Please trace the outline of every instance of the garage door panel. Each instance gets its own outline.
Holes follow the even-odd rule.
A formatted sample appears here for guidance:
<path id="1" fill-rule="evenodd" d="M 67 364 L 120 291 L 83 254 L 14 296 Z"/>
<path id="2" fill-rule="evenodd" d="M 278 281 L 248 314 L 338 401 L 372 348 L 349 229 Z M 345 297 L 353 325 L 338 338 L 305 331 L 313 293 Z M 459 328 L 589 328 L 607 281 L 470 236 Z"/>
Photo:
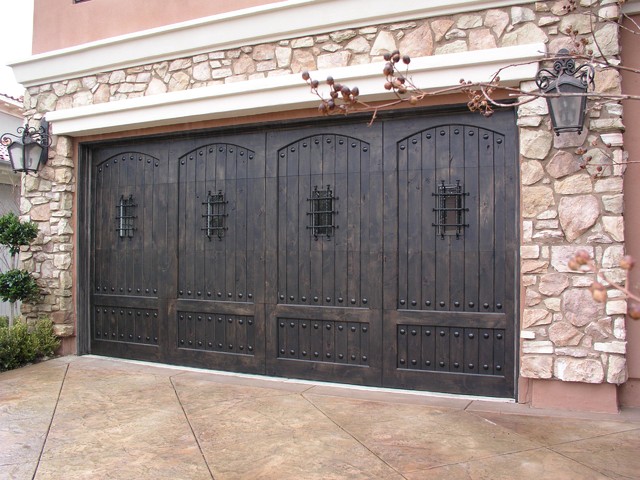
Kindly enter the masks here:
<path id="1" fill-rule="evenodd" d="M 517 161 L 513 112 L 497 112 L 490 120 L 468 115 L 417 115 L 381 118 L 371 126 L 356 121 L 264 128 L 232 134 L 190 134 L 163 140 L 141 140 L 93 149 L 92 178 L 91 350 L 95 353 L 219 369 L 349 383 L 512 397 L 515 383 L 517 228 Z"/>

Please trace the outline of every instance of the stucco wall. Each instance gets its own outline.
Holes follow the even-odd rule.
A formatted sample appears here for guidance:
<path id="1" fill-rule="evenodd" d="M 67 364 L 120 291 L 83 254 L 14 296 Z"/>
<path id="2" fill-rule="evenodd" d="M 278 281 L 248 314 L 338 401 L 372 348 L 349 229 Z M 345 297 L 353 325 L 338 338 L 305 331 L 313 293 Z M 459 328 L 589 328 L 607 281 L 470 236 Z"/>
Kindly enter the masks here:
<path id="1" fill-rule="evenodd" d="M 77 4 L 70 0 L 34 0 L 34 29 L 32 49 L 34 54 L 41 53 L 144 30 L 213 15 L 276 2 L 280 0 L 185 0 L 178 2 L 168 2 L 164 0 L 87 0 Z"/>
<path id="2" fill-rule="evenodd" d="M 624 273 L 616 264 L 624 249 L 622 166 L 613 163 L 623 161 L 621 107 L 618 103 L 593 104 L 583 135 L 553 136 L 544 99 L 519 107 L 522 233 L 521 238 L 521 377 L 536 380 L 552 379 L 572 382 L 621 384 L 626 381 L 625 302 L 613 289 L 606 304 L 595 304 L 587 289 L 592 277 L 569 270 L 567 260 L 580 248 L 588 250 L 613 278 L 623 280 Z M 569 13 L 562 2 L 535 2 L 528 5 L 361 28 L 218 51 L 99 74 L 29 88 L 25 101 L 28 116 L 37 118 L 47 112 L 207 86 L 299 72 L 380 61 L 383 53 L 397 48 L 414 57 L 544 42 L 551 53 L 573 45 L 565 30 L 571 26 L 592 43 L 590 20 L 583 9 Z M 48 293 L 43 304 L 25 310 L 29 315 L 52 314 L 60 332 L 72 336 L 75 320 L 72 273 L 74 254 L 73 198 L 76 160 L 70 138 L 58 137 L 49 163 L 37 178 L 26 177 L 22 206 L 24 216 L 40 223 L 42 233 L 34 247 L 24 255 L 25 265 L 36 272 Z M 593 19 L 602 52 L 615 59 L 619 52 L 618 28 L 615 23 Z M 615 93 L 620 91 L 620 78 L 615 70 L 597 71 L 597 90 Z M 592 7 L 601 18 L 617 19 L 618 6 L 605 1 Z M 592 166 L 584 168 L 585 159 L 578 146 L 605 168 L 599 170 Z M 521 86 L 525 89 L 534 88 L 532 83 Z"/>
<path id="3" fill-rule="evenodd" d="M 636 100 L 624 101 L 624 123 L 629 127 L 624 135 L 625 148 L 631 161 L 628 165 L 624 180 L 625 196 L 625 206 L 624 210 L 626 239 L 626 252 L 634 257 L 636 261 L 640 261 L 640 166 L 640 138 L 638 125 L 640 125 L 640 103 Z M 628 362 L 629 382 L 622 387 L 621 403 L 634 406 L 640 406 L 640 343 L 640 321 L 627 319 L 627 339 L 629 346 L 627 358 Z M 625 65 L 637 68 L 640 64 L 640 48 L 638 48 L 638 36 L 622 29 L 621 36 L 623 59 Z M 622 83 L 625 94 L 640 95 L 640 77 L 637 73 L 629 72 L 622 72 Z M 637 264 L 631 273 L 629 287 L 636 294 L 640 294 L 640 265 Z M 634 15 L 633 19 L 636 23 L 640 22 L 640 15 Z M 631 22 L 627 21 L 627 26 L 631 26 Z"/>

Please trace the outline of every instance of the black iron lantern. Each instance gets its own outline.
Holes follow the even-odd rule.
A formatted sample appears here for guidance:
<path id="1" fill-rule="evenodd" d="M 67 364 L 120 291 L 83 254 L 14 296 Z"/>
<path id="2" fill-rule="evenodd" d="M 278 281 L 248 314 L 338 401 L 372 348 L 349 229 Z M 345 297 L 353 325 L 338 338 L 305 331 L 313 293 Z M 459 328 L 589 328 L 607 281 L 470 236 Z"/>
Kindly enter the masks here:
<path id="1" fill-rule="evenodd" d="M 592 66 L 587 64 L 577 67 L 568 50 L 563 49 L 558 52 L 552 71 L 548 69 L 540 69 L 536 77 L 536 83 L 543 93 L 548 95 L 546 99 L 554 130 L 557 135 L 566 132 L 576 132 L 580 134 L 583 128 L 586 110 L 587 97 L 586 93 L 589 87 L 594 87 L 594 70 Z"/>
<path id="2" fill-rule="evenodd" d="M 42 165 L 46 163 L 48 156 L 48 148 L 51 144 L 51 140 L 48 131 L 48 122 L 42 120 L 39 128 L 24 126 L 17 129 L 18 135 L 10 133 L 4 133 L 0 140 L 2 144 L 6 146 L 8 151 L 13 170 L 17 173 L 36 173 Z"/>

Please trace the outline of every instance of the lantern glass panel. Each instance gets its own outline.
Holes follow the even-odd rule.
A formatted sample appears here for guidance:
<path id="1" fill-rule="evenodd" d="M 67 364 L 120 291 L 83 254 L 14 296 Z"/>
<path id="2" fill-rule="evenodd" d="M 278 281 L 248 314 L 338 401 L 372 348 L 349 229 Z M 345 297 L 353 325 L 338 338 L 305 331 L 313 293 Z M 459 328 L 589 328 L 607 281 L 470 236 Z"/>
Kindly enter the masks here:
<path id="1" fill-rule="evenodd" d="M 556 132 L 569 131 L 581 131 L 583 126 L 584 114 L 586 103 L 586 97 L 575 95 L 565 95 L 570 94 L 584 93 L 585 89 L 579 86 L 570 84 L 563 84 L 548 92 L 552 94 L 559 93 L 560 97 L 547 97 L 548 104 L 552 119 L 553 127 Z"/>
<path id="2" fill-rule="evenodd" d="M 34 142 L 29 144 L 25 145 L 25 169 L 28 171 L 36 172 L 38 169 L 43 149 L 43 147 L 37 143 Z"/>
<path id="3" fill-rule="evenodd" d="M 8 150 L 13 170 L 16 171 L 24 171 L 25 164 L 24 159 L 24 152 L 22 143 L 15 141 L 8 147 Z"/>

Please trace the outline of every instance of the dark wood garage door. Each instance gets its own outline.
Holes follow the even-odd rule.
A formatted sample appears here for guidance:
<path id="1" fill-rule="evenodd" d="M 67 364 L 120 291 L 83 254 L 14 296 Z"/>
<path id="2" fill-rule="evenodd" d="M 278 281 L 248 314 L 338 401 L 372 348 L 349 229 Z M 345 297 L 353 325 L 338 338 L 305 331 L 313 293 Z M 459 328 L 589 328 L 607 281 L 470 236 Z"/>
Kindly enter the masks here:
<path id="1" fill-rule="evenodd" d="M 514 396 L 515 368 L 517 229 L 517 161 L 513 112 L 498 112 L 491 120 L 468 114 L 385 118 L 368 127 L 365 122 L 339 122 L 182 137 L 92 146 L 88 201 L 90 208 L 90 349 L 93 353 L 217 369 L 361 384 L 508 397 Z"/>

